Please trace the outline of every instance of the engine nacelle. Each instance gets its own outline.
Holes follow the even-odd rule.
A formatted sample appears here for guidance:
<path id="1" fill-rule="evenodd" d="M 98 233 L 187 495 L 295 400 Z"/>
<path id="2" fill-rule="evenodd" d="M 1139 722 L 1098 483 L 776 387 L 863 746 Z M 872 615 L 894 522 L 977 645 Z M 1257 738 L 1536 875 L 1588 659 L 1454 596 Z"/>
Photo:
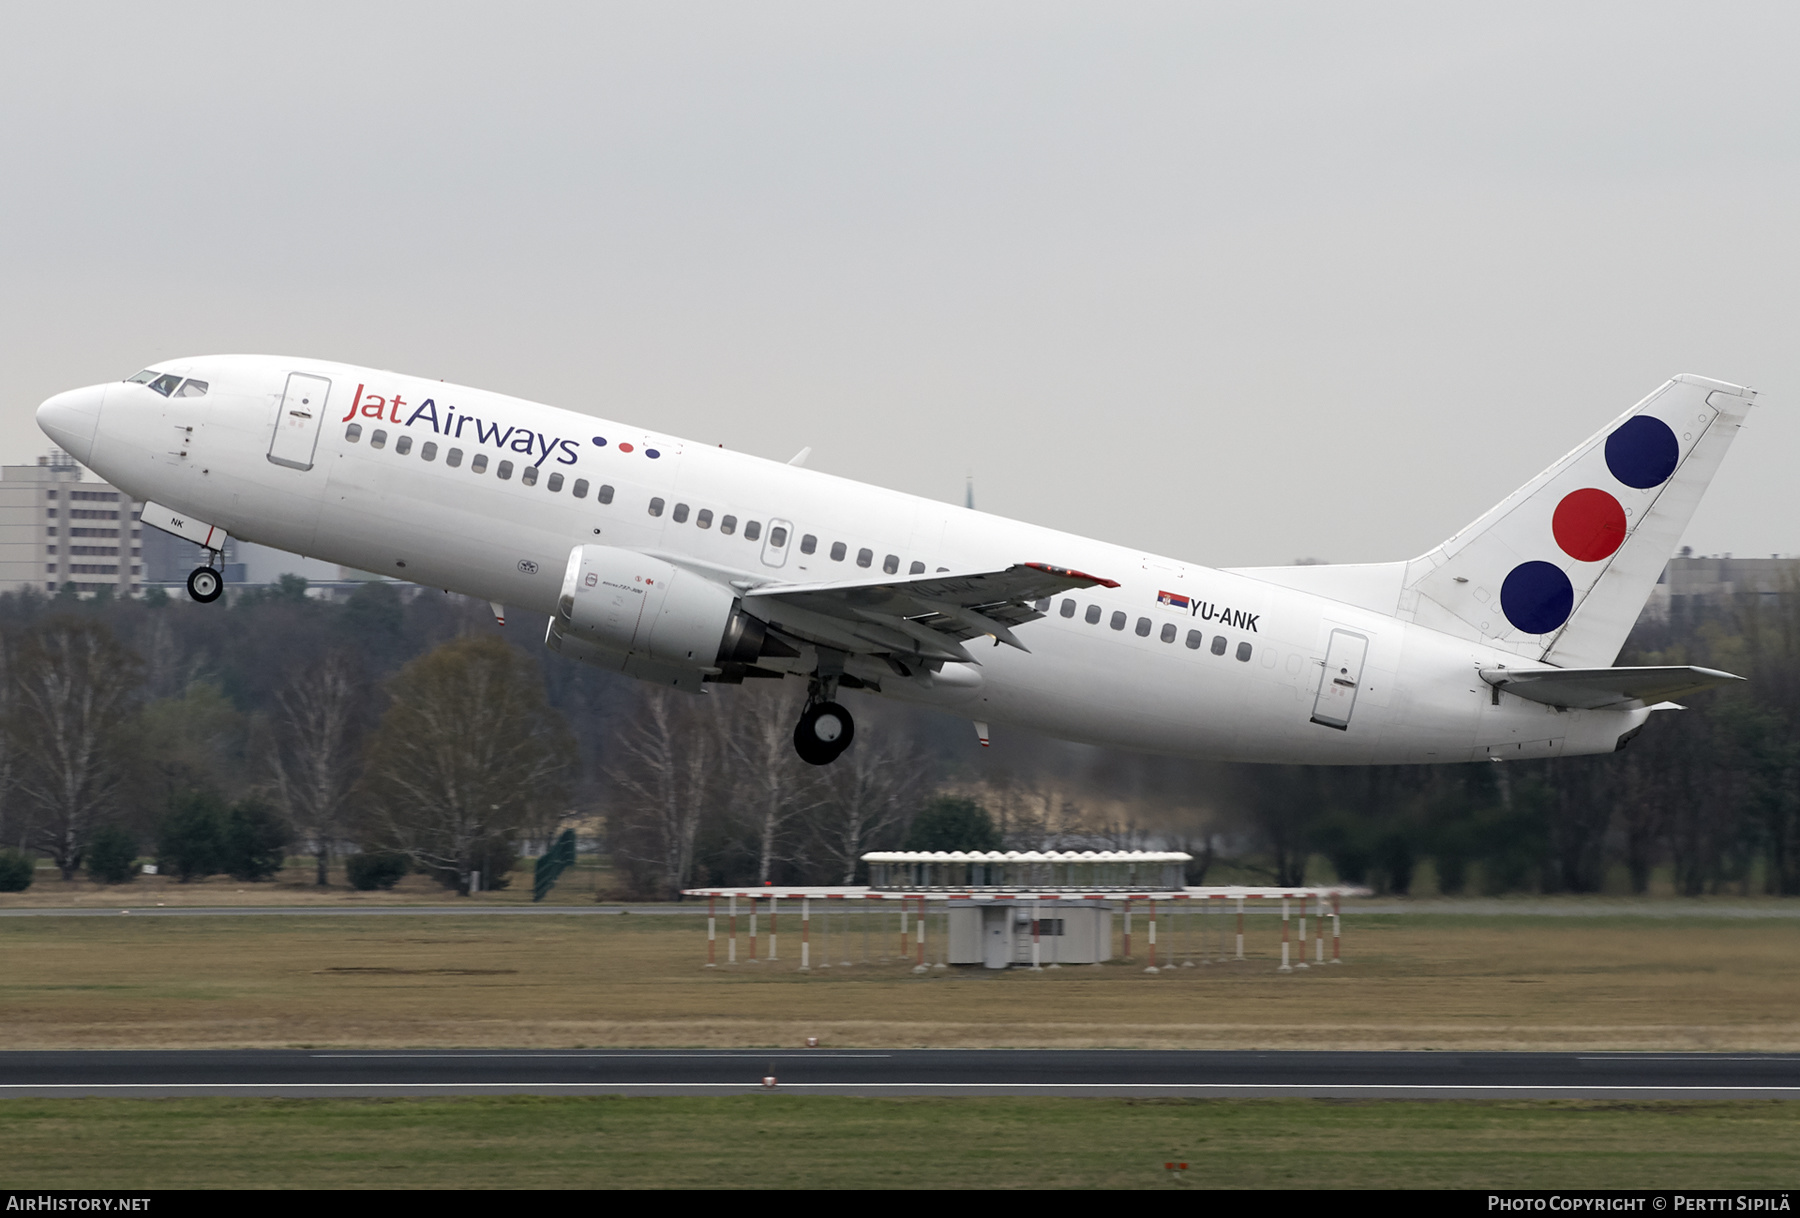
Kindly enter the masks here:
<path id="1" fill-rule="evenodd" d="M 715 675 L 740 671 L 764 652 L 766 625 L 739 610 L 734 589 L 641 553 L 604 545 L 583 545 L 571 550 L 551 634 L 560 640 L 578 639 L 624 657 L 635 657 Z"/>

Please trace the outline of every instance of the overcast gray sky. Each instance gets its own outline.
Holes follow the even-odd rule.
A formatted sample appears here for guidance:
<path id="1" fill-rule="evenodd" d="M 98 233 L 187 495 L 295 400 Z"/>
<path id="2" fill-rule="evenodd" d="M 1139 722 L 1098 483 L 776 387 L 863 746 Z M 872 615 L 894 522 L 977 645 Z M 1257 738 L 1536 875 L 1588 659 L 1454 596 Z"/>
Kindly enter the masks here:
<path id="1" fill-rule="evenodd" d="M 811 444 L 816 468 L 958 502 L 970 471 L 983 509 L 1211 564 L 1401 558 L 1431 547 L 1676 371 L 1753 384 L 1765 396 L 1686 539 L 1702 552 L 1800 553 L 1800 307 L 1800 122 L 1793 88 L 1800 6 L 1773 4 L 680 4 L 6 4 L 0 14 L 0 327 L 0 460 L 30 460 L 47 447 L 31 416 L 42 397 L 177 355 L 247 350 L 315 355 L 459 380 L 782 459 Z"/>

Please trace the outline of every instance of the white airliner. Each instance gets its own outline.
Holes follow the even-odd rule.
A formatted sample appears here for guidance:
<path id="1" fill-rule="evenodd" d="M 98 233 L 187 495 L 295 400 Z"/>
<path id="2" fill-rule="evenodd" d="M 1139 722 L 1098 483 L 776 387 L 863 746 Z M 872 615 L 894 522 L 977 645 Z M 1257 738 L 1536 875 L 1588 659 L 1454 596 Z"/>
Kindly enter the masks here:
<path id="1" fill-rule="evenodd" d="M 1020 724 L 1071 739 L 1205 759 L 1322 764 L 1427 763 L 1605 753 L 1623 746 L 1668 699 L 1738 678 L 1703 668 L 1609 668 L 1754 400 L 1751 390 L 1690 375 L 1669 381 L 1442 545 L 1408 562 L 1213 570 L 843 479 L 784 464 L 493 393 L 367 368 L 292 357 L 222 356 L 166 361 L 127 380 L 59 393 L 38 408 L 39 425 L 60 447 L 145 505 L 143 520 L 215 551 L 231 536 L 551 615 L 546 644 L 557 652 L 678 689 L 796 675 L 810 684 L 794 744 L 806 761 L 825 765 L 851 744 L 854 724 L 837 691 L 851 688 L 941 708 L 972 720 L 984 744 L 989 722 Z M 195 600 L 216 600 L 221 577 L 210 563 L 188 578 Z"/>

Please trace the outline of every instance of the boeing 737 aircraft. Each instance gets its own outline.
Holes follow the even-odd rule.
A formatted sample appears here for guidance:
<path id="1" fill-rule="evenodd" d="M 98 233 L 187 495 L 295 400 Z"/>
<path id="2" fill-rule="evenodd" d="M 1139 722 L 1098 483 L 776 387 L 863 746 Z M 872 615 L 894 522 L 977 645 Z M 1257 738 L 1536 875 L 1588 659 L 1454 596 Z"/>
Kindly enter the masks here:
<path id="1" fill-rule="evenodd" d="M 550 406 L 385 371 L 293 357 L 222 356 L 166 361 L 123 381 L 59 393 L 37 410 L 41 429 L 78 460 L 145 504 L 143 522 L 196 542 L 214 555 L 187 580 L 195 601 L 219 598 L 218 553 L 227 535 L 551 615 L 546 644 L 559 653 L 685 691 L 761 678 L 802 677 L 810 693 L 793 738 L 805 761 L 826 765 L 852 743 L 853 720 L 838 691 L 860 690 L 940 708 L 973 720 L 984 744 L 989 722 L 1020 724 L 1073 740 L 1219 760 L 1335 764 L 1462 762 L 1602 753 L 1622 747 L 1668 699 L 1738 678 L 1708 669 L 1609 667 L 1754 400 L 1751 390 L 1694 376 L 1676 376 L 1436 549 L 1408 562 L 1215 570 L 951 506 Z"/>

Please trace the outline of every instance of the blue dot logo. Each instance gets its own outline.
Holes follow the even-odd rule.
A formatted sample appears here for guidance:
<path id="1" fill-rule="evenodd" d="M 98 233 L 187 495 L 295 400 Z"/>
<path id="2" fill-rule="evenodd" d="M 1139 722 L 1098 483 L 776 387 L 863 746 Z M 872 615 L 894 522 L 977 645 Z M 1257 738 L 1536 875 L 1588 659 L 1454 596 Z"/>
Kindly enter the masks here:
<path id="1" fill-rule="evenodd" d="M 596 446 L 605 447 L 607 442 L 604 437 L 596 436 L 592 438 L 592 443 Z"/>
<path id="2" fill-rule="evenodd" d="M 1555 564 L 1542 561 L 1529 561 L 1516 566 L 1503 581 L 1500 599 L 1505 617 L 1519 630 L 1532 634 L 1545 634 L 1561 626 L 1573 610 L 1574 592 L 1568 576 Z"/>
<path id="3" fill-rule="evenodd" d="M 1608 436 L 1605 445 L 1605 457 L 1609 470 L 1622 483 L 1633 488 L 1646 489 L 1660 485 L 1670 477 L 1678 464 L 1680 446 L 1672 429 L 1660 419 L 1646 415 L 1638 415 L 1628 420 Z"/>

